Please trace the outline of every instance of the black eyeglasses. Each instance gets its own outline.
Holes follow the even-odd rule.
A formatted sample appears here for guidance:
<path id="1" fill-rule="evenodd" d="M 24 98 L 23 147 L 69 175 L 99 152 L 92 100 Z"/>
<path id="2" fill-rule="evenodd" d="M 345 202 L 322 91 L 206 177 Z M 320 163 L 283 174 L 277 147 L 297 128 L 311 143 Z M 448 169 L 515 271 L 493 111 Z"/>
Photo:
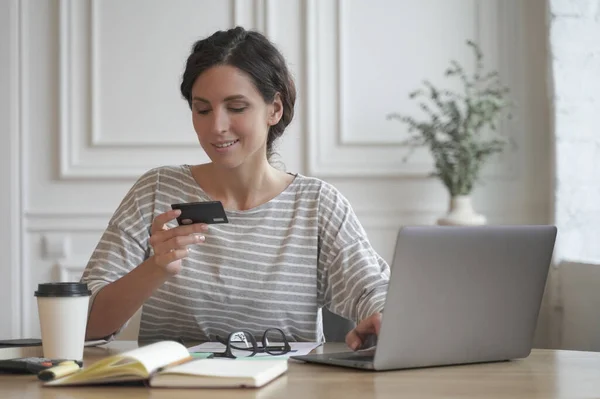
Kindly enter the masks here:
<path id="1" fill-rule="evenodd" d="M 260 342 L 262 346 L 258 345 L 256 340 L 252 333 L 245 330 L 241 330 L 230 333 L 226 340 L 218 336 L 215 339 L 226 346 L 225 352 L 221 353 L 214 353 L 214 357 L 227 357 L 231 358 L 250 357 L 260 353 L 266 353 L 272 355 L 283 355 L 292 352 L 291 347 L 283 331 L 278 328 L 270 328 L 265 331 Z"/>

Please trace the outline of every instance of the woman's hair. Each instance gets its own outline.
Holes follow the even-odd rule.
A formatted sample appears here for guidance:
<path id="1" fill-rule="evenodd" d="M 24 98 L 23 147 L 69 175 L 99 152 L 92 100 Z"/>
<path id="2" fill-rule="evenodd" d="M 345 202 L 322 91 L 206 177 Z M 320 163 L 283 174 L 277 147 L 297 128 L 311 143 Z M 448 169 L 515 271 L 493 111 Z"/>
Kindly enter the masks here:
<path id="1" fill-rule="evenodd" d="M 229 65 L 237 68 L 249 75 L 257 89 L 261 94 L 266 103 L 272 103 L 279 92 L 283 106 L 283 114 L 279 122 L 269 128 L 267 140 L 267 157 L 270 158 L 273 153 L 273 142 L 280 137 L 293 118 L 296 95 L 295 85 L 287 67 L 284 57 L 274 45 L 263 35 L 254 31 L 248 31 L 241 27 L 237 27 L 226 31 L 218 31 L 207 38 L 197 41 L 193 46 L 192 51 L 187 60 L 180 89 L 183 97 L 187 100 L 191 109 L 192 103 L 191 93 L 194 82 L 205 70 L 218 65 Z"/>

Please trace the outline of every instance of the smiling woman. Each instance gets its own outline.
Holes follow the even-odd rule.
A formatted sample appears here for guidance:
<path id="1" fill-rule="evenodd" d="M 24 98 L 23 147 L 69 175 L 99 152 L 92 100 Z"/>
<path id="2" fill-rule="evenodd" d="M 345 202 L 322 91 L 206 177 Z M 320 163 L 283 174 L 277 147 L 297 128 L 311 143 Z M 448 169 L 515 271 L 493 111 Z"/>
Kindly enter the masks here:
<path id="1" fill-rule="evenodd" d="M 281 97 L 277 92 L 269 103 L 265 102 L 264 97 L 258 90 L 248 74 L 233 66 L 227 65 L 218 65 L 205 70 L 196 78 L 192 88 L 192 106 L 193 124 L 201 145 L 216 167 L 234 168 L 243 163 L 249 166 L 253 165 L 259 167 L 272 151 L 273 141 L 282 131 L 277 134 L 274 127 L 282 119 L 283 109 Z M 272 140 L 268 139 L 271 134 Z"/>
<path id="2" fill-rule="evenodd" d="M 187 100 L 192 110 L 197 100 L 204 103 L 198 111 L 199 115 L 210 110 L 211 102 L 221 100 L 223 104 L 228 106 L 230 111 L 242 113 L 249 107 L 254 106 L 253 113 L 263 113 L 261 116 L 268 120 L 268 131 L 266 143 L 267 158 L 272 154 L 274 141 L 280 137 L 293 118 L 296 95 L 295 85 L 282 55 L 269 40 L 258 32 L 247 31 L 239 27 L 228 31 L 219 31 L 207 39 L 198 41 L 193 47 L 192 52 L 187 61 L 181 87 L 182 96 Z M 230 92 L 220 99 L 216 98 L 206 99 L 203 94 L 215 94 Z M 223 83 L 229 84 L 227 88 L 219 87 Z M 201 77 L 207 71 L 209 76 Z M 262 101 L 257 101 L 257 96 L 261 97 Z M 225 70 L 219 71 L 220 67 L 225 67 Z M 194 125 L 198 131 L 195 117 Z"/>
<path id="3" fill-rule="evenodd" d="M 92 291 L 87 338 L 112 337 L 141 306 L 140 340 L 171 339 L 210 340 L 242 329 L 255 335 L 270 328 L 280 329 L 290 341 L 323 341 L 322 307 L 360 324 L 347 335 L 346 342 L 355 350 L 371 334 L 378 332 L 389 276 L 389 267 L 372 247 L 350 204 L 340 192 L 322 180 L 278 170 L 269 163 L 274 141 L 281 136 L 293 118 L 296 93 L 294 84 L 281 53 L 262 34 L 238 28 L 220 31 L 194 45 L 187 62 L 180 89 L 191 110 L 192 122 L 200 144 L 212 162 L 206 164 L 159 167 L 146 173 L 132 187 L 116 211 L 89 262 L 82 278 Z M 230 223 L 209 226 L 202 224 L 179 226 L 175 223 L 179 211 L 170 209 L 170 203 L 222 201 Z"/>

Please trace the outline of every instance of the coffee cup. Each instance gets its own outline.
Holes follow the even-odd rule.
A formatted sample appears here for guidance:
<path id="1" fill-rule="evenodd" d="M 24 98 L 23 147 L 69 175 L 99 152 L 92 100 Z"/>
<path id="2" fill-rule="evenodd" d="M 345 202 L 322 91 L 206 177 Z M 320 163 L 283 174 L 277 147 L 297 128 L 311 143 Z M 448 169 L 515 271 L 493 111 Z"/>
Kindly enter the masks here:
<path id="1" fill-rule="evenodd" d="M 85 335 L 87 323 L 88 308 L 91 292 L 85 283 L 73 282 L 62 282 L 39 284 L 35 295 L 37 299 L 40 325 L 42 340 L 43 354 L 45 358 L 57 359 L 82 360 L 85 341 Z"/>

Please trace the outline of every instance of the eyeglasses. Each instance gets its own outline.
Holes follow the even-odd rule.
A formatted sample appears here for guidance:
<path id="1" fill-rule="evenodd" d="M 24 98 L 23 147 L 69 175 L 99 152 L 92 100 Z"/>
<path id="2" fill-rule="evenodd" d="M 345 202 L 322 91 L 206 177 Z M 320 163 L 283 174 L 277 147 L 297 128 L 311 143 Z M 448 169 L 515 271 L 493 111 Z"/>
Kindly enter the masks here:
<path id="1" fill-rule="evenodd" d="M 230 333 L 226 340 L 218 336 L 215 339 L 226 346 L 225 352 L 221 353 L 214 353 L 214 357 L 227 357 L 231 358 L 250 357 L 260 353 L 266 353 L 272 355 L 283 355 L 292 351 L 289 343 L 283 331 L 278 328 L 270 328 L 265 331 L 260 342 L 262 346 L 259 345 L 253 334 L 245 330 L 241 330 Z"/>

